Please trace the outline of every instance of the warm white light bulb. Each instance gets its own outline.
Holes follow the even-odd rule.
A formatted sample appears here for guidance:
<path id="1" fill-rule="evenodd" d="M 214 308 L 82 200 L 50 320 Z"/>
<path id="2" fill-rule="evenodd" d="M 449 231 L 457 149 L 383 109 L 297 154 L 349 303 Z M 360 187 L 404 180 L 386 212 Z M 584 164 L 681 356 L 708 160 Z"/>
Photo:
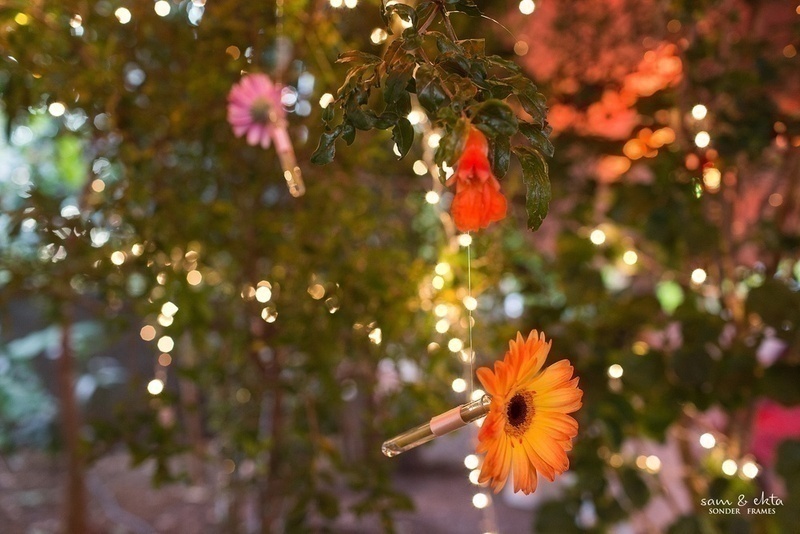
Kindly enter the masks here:
<path id="1" fill-rule="evenodd" d="M 607 373 L 609 377 L 614 378 L 621 378 L 623 375 L 623 367 L 618 364 L 612 364 L 608 369 Z"/>
<path id="2" fill-rule="evenodd" d="M 700 148 L 704 148 L 708 146 L 710 142 L 710 134 L 705 131 L 701 131 L 696 134 L 695 138 L 695 142 L 696 146 Z"/>
<path id="3" fill-rule="evenodd" d="M 473 496 L 472 502 L 475 507 L 479 509 L 482 509 L 487 507 L 489 503 L 489 499 L 484 493 L 478 493 Z"/>
<path id="4" fill-rule="evenodd" d="M 698 285 L 703 283 L 707 279 L 707 275 L 706 271 L 700 268 L 692 270 L 691 276 L 691 280 L 693 283 Z"/>
<path id="5" fill-rule="evenodd" d="M 60 117 L 65 113 L 66 109 L 64 104 L 60 102 L 53 102 L 48 106 L 48 111 L 52 116 L 56 117 Z"/>
<path id="6" fill-rule="evenodd" d="M 535 9 L 535 3 L 531 0 L 521 0 L 519 4 L 519 9 L 521 13 L 525 15 L 529 15 L 533 13 Z"/>
<path id="7" fill-rule="evenodd" d="M 435 191 L 428 191 L 425 196 L 425 198 L 426 202 L 433 205 L 437 204 L 440 200 L 440 194 Z"/>
<path id="8" fill-rule="evenodd" d="M 171 7 L 169 2 L 165 0 L 158 0 L 154 5 L 154 10 L 157 15 L 161 17 L 165 17 L 170 13 Z"/>
<path id="9" fill-rule="evenodd" d="M 467 386 L 466 381 L 460 378 L 457 378 L 452 381 L 451 387 L 455 393 L 461 393 L 465 391 Z"/>
<path id="10" fill-rule="evenodd" d="M 713 434 L 709 433 L 705 433 L 700 436 L 699 441 L 700 445 L 704 448 L 709 449 L 713 448 L 716 444 L 716 439 Z"/>
<path id="11" fill-rule="evenodd" d="M 742 465 L 741 471 L 743 475 L 747 478 L 752 479 L 756 477 L 759 473 L 759 469 L 757 465 L 752 461 L 748 461 Z"/>
<path id="12" fill-rule="evenodd" d="M 463 299 L 463 303 L 466 309 L 470 311 L 474 311 L 477 307 L 477 301 L 474 297 L 470 296 L 468 296 Z"/>
<path id="13" fill-rule="evenodd" d="M 738 469 L 737 463 L 732 459 L 728 459 L 723 462 L 721 467 L 724 474 L 731 476 L 735 475 Z"/>
<path id="14" fill-rule="evenodd" d="M 127 8 L 121 7 L 114 11 L 116 17 L 121 24 L 126 24 L 131 21 L 132 16 L 130 11 Z"/>
<path id="15" fill-rule="evenodd" d="M 474 454 L 468 454 L 464 460 L 464 464 L 466 468 L 472 470 L 477 468 L 479 464 L 479 458 Z"/>
<path id="16" fill-rule="evenodd" d="M 173 316 L 179 310 L 178 306 L 171 302 L 172 301 L 167 301 L 162 305 L 161 309 L 161 313 L 167 316 Z"/>
<path id="17" fill-rule="evenodd" d="M 448 349 L 452 352 L 458 352 L 462 350 L 463 346 L 463 342 L 461 339 L 457 338 L 453 338 L 449 340 L 448 345 Z"/>
<path id="18" fill-rule="evenodd" d="M 174 347 L 174 343 L 173 339 L 169 336 L 163 336 L 157 341 L 157 346 L 160 351 L 164 353 L 170 352 Z"/>
<path id="19" fill-rule="evenodd" d="M 604 243 L 606 239 L 606 234 L 600 229 L 596 229 L 591 232 L 590 237 L 591 242 L 596 245 L 600 245 Z"/>
<path id="20" fill-rule="evenodd" d="M 325 93 L 320 97 L 319 104 L 322 109 L 327 108 L 334 100 L 334 96 L 330 93 Z"/>
<path id="21" fill-rule="evenodd" d="M 163 392 L 164 386 L 164 382 L 159 379 L 153 379 L 148 383 L 147 388 L 148 392 L 152 395 L 158 395 Z"/>
<path id="22" fill-rule="evenodd" d="M 705 118 L 707 114 L 707 108 L 701 104 L 697 104 L 692 108 L 691 113 L 694 119 L 701 120 Z"/>

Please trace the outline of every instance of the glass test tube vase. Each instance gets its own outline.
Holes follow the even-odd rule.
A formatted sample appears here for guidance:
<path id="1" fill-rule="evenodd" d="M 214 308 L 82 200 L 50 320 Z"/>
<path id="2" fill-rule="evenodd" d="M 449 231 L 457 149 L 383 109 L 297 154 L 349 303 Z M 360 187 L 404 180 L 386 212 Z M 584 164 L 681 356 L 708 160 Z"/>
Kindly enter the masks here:
<path id="1" fill-rule="evenodd" d="M 484 395 L 476 400 L 456 407 L 442 414 L 433 417 L 429 421 L 402 433 L 384 442 L 381 449 L 384 455 L 388 457 L 393 457 L 428 442 L 437 437 L 451 432 L 483 417 L 488 413 L 491 399 L 488 395 Z"/>

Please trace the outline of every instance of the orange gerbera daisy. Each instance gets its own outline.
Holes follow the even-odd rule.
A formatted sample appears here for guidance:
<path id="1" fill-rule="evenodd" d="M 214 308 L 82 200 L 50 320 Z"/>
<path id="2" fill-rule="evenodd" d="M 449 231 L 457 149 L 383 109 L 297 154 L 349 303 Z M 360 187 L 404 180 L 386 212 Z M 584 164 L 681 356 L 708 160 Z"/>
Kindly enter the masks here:
<path id="1" fill-rule="evenodd" d="M 578 378 L 573 378 L 573 368 L 566 359 L 541 370 L 552 342 L 546 342 L 544 334 L 533 330 L 525 340 L 519 332 L 515 341 L 511 341 L 504 359 L 494 364 L 494 371 L 484 367 L 477 369 L 477 376 L 491 398 L 490 410 L 478 434 L 478 453 L 486 453 L 479 477 L 481 483 L 489 481 L 495 492 L 501 491 L 513 470 L 514 490 L 530 494 L 536 490 L 539 473 L 551 480 L 568 469 L 569 463 L 566 452 L 572 449 L 572 439 L 577 435 L 578 425 L 575 419 L 568 415 L 581 407 L 582 391 L 578 387 Z"/>

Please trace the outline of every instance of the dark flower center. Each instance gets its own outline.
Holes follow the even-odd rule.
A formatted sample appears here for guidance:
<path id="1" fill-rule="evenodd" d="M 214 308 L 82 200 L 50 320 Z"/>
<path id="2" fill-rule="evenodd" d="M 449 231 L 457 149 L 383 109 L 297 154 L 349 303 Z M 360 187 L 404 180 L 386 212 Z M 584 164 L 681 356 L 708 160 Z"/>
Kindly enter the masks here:
<path id="1" fill-rule="evenodd" d="M 518 393 L 510 401 L 507 406 L 507 418 L 509 423 L 513 426 L 518 427 L 524 423 L 528 412 L 528 408 L 526 400 L 524 396 Z"/>
<path id="2" fill-rule="evenodd" d="M 250 107 L 250 116 L 254 123 L 265 124 L 271 119 L 271 112 L 270 105 L 266 99 L 258 98 L 253 101 Z"/>
<path id="3" fill-rule="evenodd" d="M 507 420 L 506 433 L 510 436 L 521 438 L 525 434 L 532 424 L 535 412 L 534 403 L 535 391 L 520 391 L 513 396 L 506 404 L 506 422 Z"/>

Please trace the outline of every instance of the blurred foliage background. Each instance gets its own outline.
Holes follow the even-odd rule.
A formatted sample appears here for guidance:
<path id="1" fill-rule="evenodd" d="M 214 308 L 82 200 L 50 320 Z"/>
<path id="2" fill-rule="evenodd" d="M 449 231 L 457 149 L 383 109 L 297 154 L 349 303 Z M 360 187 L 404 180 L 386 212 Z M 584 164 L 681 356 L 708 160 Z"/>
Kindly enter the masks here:
<path id="1" fill-rule="evenodd" d="M 432 153 L 439 135 L 415 106 L 416 143 L 398 162 L 389 132 L 363 133 L 326 168 L 308 164 L 322 130 L 322 95 L 335 94 L 345 71 L 334 59 L 351 48 L 378 53 L 389 43 L 376 1 L 93 1 L 7 0 L 0 5 L 0 448 L 4 455 L 32 447 L 64 451 L 67 483 L 65 529 L 86 531 L 85 465 L 124 445 L 134 463 L 154 462 L 155 482 L 213 483 L 225 498 L 214 519 L 224 532 L 253 527 L 265 532 L 325 530 L 344 512 L 379 518 L 386 531 L 411 501 L 392 486 L 393 462 L 380 456 L 380 441 L 463 400 L 461 348 L 466 340 L 466 253 L 446 211 L 451 195 L 439 185 Z M 472 237 L 476 364 L 491 364 L 517 330 L 542 329 L 554 339 L 554 353 L 575 363 L 585 394 L 580 433 L 558 499 L 539 502 L 530 519 L 536 531 L 790 532 L 800 518 L 800 414 L 800 253 L 800 7 L 787 1 L 521 1 L 476 2 L 492 20 L 457 14 L 451 18 L 462 37 L 486 37 L 487 51 L 518 62 L 548 97 L 556 154 L 550 166 L 553 195 L 549 217 L 535 234 L 526 229 L 521 171 L 514 163 L 501 184 L 512 208 L 506 221 Z M 285 86 L 282 99 L 308 192 L 301 199 L 289 196 L 275 152 L 249 146 L 234 137 L 225 119 L 227 94 L 242 72 L 263 71 Z M 760 496 L 762 492 L 782 498 L 773 515 L 712 515 L 701 500 Z M 247 502 L 257 502 L 257 518 L 246 519 Z"/>

